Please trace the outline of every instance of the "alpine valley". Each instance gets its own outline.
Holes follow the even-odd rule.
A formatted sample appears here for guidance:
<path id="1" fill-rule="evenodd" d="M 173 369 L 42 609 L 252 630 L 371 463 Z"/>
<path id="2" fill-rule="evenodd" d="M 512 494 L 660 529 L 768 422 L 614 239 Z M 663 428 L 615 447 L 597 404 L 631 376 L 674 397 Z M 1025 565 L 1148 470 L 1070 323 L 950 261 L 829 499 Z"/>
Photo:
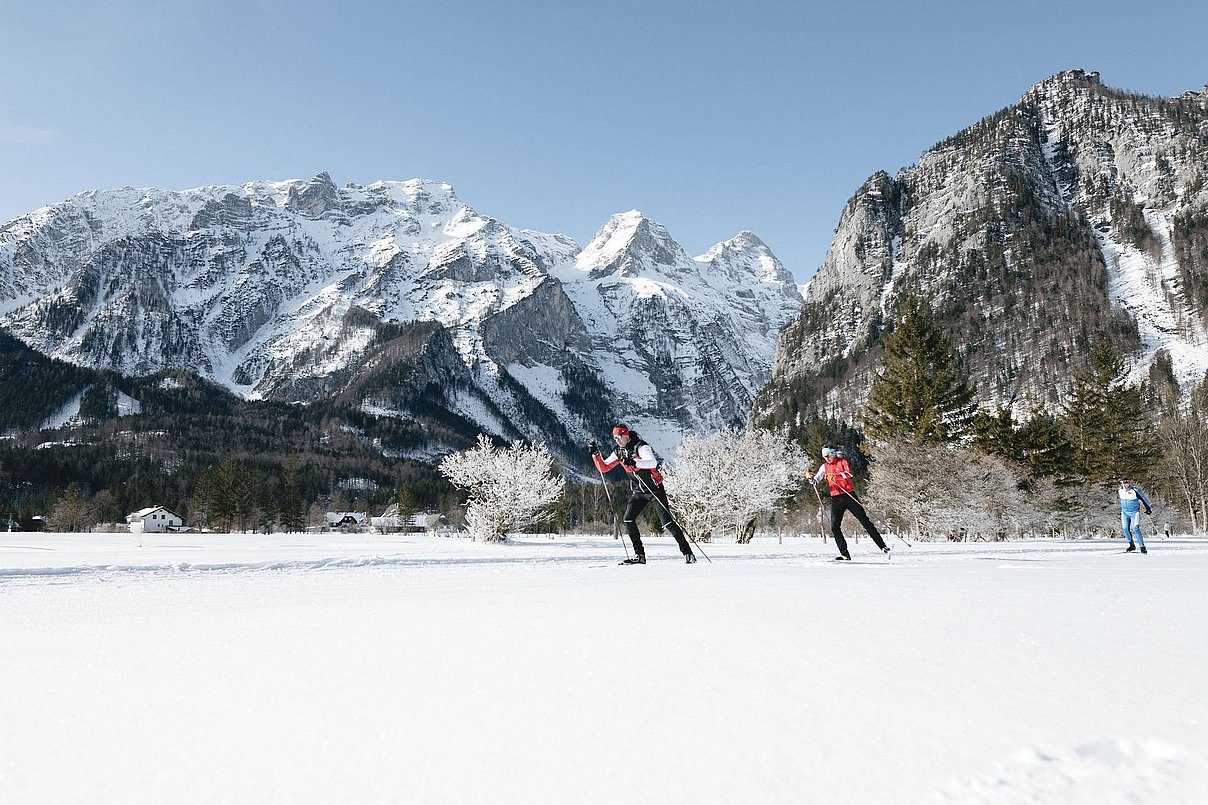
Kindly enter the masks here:
<path id="1" fill-rule="evenodd" d="M 1171 98 L 1147 97 L 1105 87 L 1096 73 L 1074 69 L 1033 86 L 1019 102 L 944 140 L 894 177 L 879 171 L 847 203 L 823 266 L 806 287 L 801 315 L 783 331 L 776 353 L 773 380 L 757 401 L 752 419 L 765 423 L 802 421 L 815 414 L 851 422 L 866 400 L 885 337 L 907 293 L 926 299 L 949 336 L 984 408 L 1005 406 L 1020 420 L 1037 410 L 1057 411 L 1092 349 L 1104 343 L 1130 363 L 1130 379 L 1186 388 L 1203 378 L 1208 365 L 1208 89 Z"/>
<path id="2" fill-rule="evenodd" d="M 298 405 L 322 413 L 315 439 L 362 437 L 381 455 L 429 460 L 472 443 L 477 433 L 545 442 L 557 453 L 583 460 L 583 444 L 624 419 L 669 452 L 686 433 L 745 422 L 755 396 L 769 379 L 777 332 L 800 310 L 801 294 L 791 275 L 757 237 L 745 231 L 693 259 L 660 225 L 636 212 L 614 215 L 584 249 L 567 237 L 516 228 L 473 211 L 445 183 L 423 180 L 337 186 L 325 172 L 308 181 L 256 182 L 175 192 L 133 188 L 86 192 L 0 226 L 0 371 L 6 378 L 0 429 L 29 442 L 40 427 L 73 426 L 186 409 L 195 425 L 217 407 L 262 410 L 250 418 L 296 420 Z"/>

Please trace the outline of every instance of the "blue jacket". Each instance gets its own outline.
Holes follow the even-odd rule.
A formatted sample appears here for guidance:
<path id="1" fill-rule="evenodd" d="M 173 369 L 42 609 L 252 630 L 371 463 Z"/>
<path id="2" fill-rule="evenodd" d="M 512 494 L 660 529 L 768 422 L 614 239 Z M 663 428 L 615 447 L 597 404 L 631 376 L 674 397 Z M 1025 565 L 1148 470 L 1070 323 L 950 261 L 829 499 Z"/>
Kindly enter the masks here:
<path id="1" fill-rule="evenodd" d="M 1131 514 L 1139 512 L 1142 501 L 1148 509 L 1152 507 L 1152 505 L 1141 489 L 1136 486 L 1129 486 L 1128 488 L 1120 487 L 1118 490 L 1122 512 Z"/>

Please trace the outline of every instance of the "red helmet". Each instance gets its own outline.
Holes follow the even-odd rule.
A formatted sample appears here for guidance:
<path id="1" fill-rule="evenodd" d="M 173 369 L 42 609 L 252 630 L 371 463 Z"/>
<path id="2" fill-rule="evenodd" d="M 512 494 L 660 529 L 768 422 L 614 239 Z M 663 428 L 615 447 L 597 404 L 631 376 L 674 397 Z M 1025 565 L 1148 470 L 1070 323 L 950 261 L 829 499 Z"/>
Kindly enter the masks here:
<path id="1" fill-rule="evenodd" d="M 625 424 L 618 424 L 613 428 L 612 433 L 613 437 L 624 436 L 630 435 L 630 430 Z"/>

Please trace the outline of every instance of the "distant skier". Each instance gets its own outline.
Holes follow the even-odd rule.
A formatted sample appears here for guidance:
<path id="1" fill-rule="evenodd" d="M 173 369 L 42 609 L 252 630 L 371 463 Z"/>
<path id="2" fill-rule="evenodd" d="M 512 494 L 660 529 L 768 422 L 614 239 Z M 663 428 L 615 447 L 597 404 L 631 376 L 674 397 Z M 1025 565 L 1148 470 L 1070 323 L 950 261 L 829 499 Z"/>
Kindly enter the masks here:
<path id="1" fill-rule="evenodd" d="M 644 548 L 637 525 L 637 518 L 653 499 L 657 501 L 656 509 L 664 529 L 674 537 L 687 563 L 696 563 L 696 557 L 677 523 L 671 518 L 662 476 L 658 469 L 658 461 L 652 448 L 624 424 L 618 424 L 612 431 L 616 449 L 606 458 L 602 458 L 598 444 L 593 440 L 588 443 L 593 461 L 602 474 L 621 464 L 630 477 L 631 494 L 624 513 L 624 522 L 634 548 L 634 558 L 625 560 L 622 564 L 646 564 Z"/>
<path id="2" fill-rule="evenodd" d="M 834 447 L 822 447 L 823 464 L 809 481 L 816 485 L 825 478 L 830 487 L 831 531 L 840 553 L 836 560 L 847 561 L 851 559 L 841 527 L 842 516 L 849 509 L 872 538 L 877 547 L 888 556 L 890 550 L 881 537 L 876 527 L 869 518 L 863 506 L 855 495 L 852 472 L 849 463 Z"/>
<path id="3" fill-rule="evenodd" d="M 1139 547 L 1141 553 L 1147 553 L 1140 524 L 1140 508 L 1143 503 L 1146 516 L 1152 513 L 1151 504 L 1140 487 L 1134 486 L 1128 478 L 1121 478 L 1118 490 L 1121 509 L 1122 532 L 1128 541 L 1126 552 L 1133 552 Z M 1134 545 L 1134 534 L 1136 542 Z"/>

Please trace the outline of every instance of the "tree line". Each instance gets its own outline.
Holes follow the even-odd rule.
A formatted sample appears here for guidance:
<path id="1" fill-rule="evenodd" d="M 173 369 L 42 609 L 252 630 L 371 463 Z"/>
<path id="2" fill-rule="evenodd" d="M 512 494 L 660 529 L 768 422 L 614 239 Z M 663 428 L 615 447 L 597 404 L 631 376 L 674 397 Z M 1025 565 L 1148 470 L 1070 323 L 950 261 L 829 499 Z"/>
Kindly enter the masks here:
<path id="1" fill-rule="evenodd" d="M 883 351 L 857 429 L 833 439 L 856 456 L 862 482 L 875 506 L 902 528 L 914 531 L 1073 533 L 1101 527 L 1115 502 L 1109 487 L 1124 476 L 1143 484 L 1172 504 L 1161 513 L 1165 521 L 1200 532 L 1208 526 L 1208 379 L 1199 381 L 1187 396 L 1179 392 L 1168 355 L 1159 355 L 1146 383 L 1129 383 L 1127 361 L 1106 343 L 1097 344 L 1072 379 L 1072 389 L 1056 411 L 1035 409 L 1018 418 L 1008 406 L 987 410 L 974 406 L 975 390 L 927 302 L 908 296 L 893 331 L 883 340 Z M 834 427 L 815 419 L 811 429 L 825 434 Z M 775 424 L 775 412 L 763 425 Z"/>

